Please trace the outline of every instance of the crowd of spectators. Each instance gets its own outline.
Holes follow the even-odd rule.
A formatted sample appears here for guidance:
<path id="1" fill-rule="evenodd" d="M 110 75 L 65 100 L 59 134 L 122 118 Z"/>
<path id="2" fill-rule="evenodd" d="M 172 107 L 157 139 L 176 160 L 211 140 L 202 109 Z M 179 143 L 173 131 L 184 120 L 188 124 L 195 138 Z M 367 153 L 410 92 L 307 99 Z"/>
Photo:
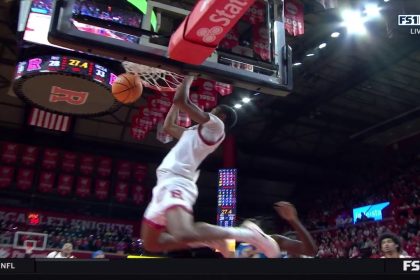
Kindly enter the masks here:
<path id="1" fill-rule="evenodd" d="M 140 12 L 134 12 L 112 7 L 111 6 L 107 6 L 96 1 L 88 0 L 81 0 L 77 1 L 76 8 L 76 12 L 77 12 L 83 15 L 86 15 L 106 20 L 112 21 L 126 25 L 134 27 L 140 27 L 141 23 L 142 17 Z"/>
<path id="2" fill-rule="evenodd" d="M 138 253 L 141 249 L 141 242 L 138 238 L 134 238 L 132 232 L 120 229 L 110 230 L 100 226 L 96 229 L 86 228 L 80 225 L 74 225 L 69 223 L 63 226 L 53 225 L 48 225 L 30 226 L 23 224 L 12 223 L 4 220 L 0 220 L 0 244 L 12 244 L 15 232 L 20 231 L 35 232 L 47 234 L 47 248 L 61 248 L 66 243 L 72 243 L 74 250 L 96 251 L 101 250 L 107 253 L 117 253 L 121 254 Z M 32 240 L 37 239 L 37 246 L 41 246 L 42 241 L 39 237 L 20 235 L 19 244 L 23 244 L 23 241 L 30 238 Z"/>
<path id="3" fill-rule="evenodd" d="M 318 258 L 349 258 L 380 257 L 378 242 L 378 236 L 385 232 L 391 232 L 401 237 L 403 254 L 415 257 L 420 257 L 420 164 L 417 162 L 406 169 L 397 168 L 388 173 L 377 174 L 372 178 L 364 183 L 360 183 L 348 189 L 334 189 L 320 194 L 322 198 L 317 199 L 312 209 L 318 209 L 318 211 L 312 211 L 303 216 L 304 223 L 311 231 L 319 247 Z M 351 210 L 362 206 L 390 201 L 389 206 L 382 210 L 384 221 L 376 222 L 366 217 L 359 219 L 354 223 Z"/>

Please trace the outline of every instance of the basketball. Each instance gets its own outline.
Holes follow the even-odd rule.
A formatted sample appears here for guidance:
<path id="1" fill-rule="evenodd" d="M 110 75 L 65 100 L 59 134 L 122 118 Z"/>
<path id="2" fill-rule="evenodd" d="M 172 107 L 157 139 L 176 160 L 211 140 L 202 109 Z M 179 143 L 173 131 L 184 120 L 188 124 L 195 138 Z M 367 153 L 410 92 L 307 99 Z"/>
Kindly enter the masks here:
<path id="1" fill-rule="evenodd" d="M 137 75 L 126 73 L 119 75 L 112 85 L 112 93 L 115 99 L 122 103 L 126 104 L 133 103 L 138 100 L 141 96 L 143 91 L 143 86 L 141 80 Z"/>

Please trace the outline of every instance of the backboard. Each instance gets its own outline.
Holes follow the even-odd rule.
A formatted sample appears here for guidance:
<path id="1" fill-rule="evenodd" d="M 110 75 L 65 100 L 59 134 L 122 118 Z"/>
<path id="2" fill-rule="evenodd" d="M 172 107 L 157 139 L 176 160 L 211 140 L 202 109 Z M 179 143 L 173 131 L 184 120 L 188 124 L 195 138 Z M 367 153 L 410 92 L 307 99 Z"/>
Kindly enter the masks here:
<path id="1" fill-rule="evenodd" d="M 116 1 L 80 0 L 57 0 L 54 5 L 48 39 L 50 43 L 67 48 L 120 61 L 128 61 L 174 72 L 179 74 L 198 73 L 203 77 L 261 93 L 265 93 L 280 96 L 287 96 L 292 89 L 292 49 L 286 45 L 284 27 L 282 20 L 283 8 L 280 1 L 268 0 L 259 0 L 241 19 L 207 60 L 199 66 L 179 62 L 168 58 L 167 51 L 171 34 L 175 31 L 194 6 L 195 1 L 191 0 L 170 1 L 166 0 L 147 1 L 143 0 Z M 191 52 L 195 50 L 185 50 Z"/>

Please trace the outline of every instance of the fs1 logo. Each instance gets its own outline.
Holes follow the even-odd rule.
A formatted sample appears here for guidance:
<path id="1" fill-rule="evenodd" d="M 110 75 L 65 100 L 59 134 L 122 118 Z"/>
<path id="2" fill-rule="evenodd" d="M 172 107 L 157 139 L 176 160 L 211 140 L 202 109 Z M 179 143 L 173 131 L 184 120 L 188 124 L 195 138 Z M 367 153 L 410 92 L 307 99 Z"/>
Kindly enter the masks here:
<path id="1" fill-rule="evenodd" d="M 403 271 L 420 271 L 420 260 L 404 260 L 403 263 Z"/>
<path id="2" fill-rule="evenodd" d="M 398 25 L 413 26 L 420 26 L 420 15 L 398 15 Z"/>

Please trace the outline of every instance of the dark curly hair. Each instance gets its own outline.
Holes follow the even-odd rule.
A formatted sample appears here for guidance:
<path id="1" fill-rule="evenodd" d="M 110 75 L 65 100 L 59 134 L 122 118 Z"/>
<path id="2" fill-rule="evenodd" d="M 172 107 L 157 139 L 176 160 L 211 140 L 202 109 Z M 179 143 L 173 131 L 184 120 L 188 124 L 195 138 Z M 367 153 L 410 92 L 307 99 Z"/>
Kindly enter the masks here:
<path id="1" fill-rule="evenodd" d="M 392 233 L 386 232 L 388 233 L 384 233 L 381 235 L 380 236 L 378 240 L 378 246 L 380 251 L 382 251 L 382 241 L 385 239 L 391 239 L 397 246 L 398 244 L 397 251 L 400 253 L 402 249 L 401 248 L 401 241 L 399 237 Z"/>

